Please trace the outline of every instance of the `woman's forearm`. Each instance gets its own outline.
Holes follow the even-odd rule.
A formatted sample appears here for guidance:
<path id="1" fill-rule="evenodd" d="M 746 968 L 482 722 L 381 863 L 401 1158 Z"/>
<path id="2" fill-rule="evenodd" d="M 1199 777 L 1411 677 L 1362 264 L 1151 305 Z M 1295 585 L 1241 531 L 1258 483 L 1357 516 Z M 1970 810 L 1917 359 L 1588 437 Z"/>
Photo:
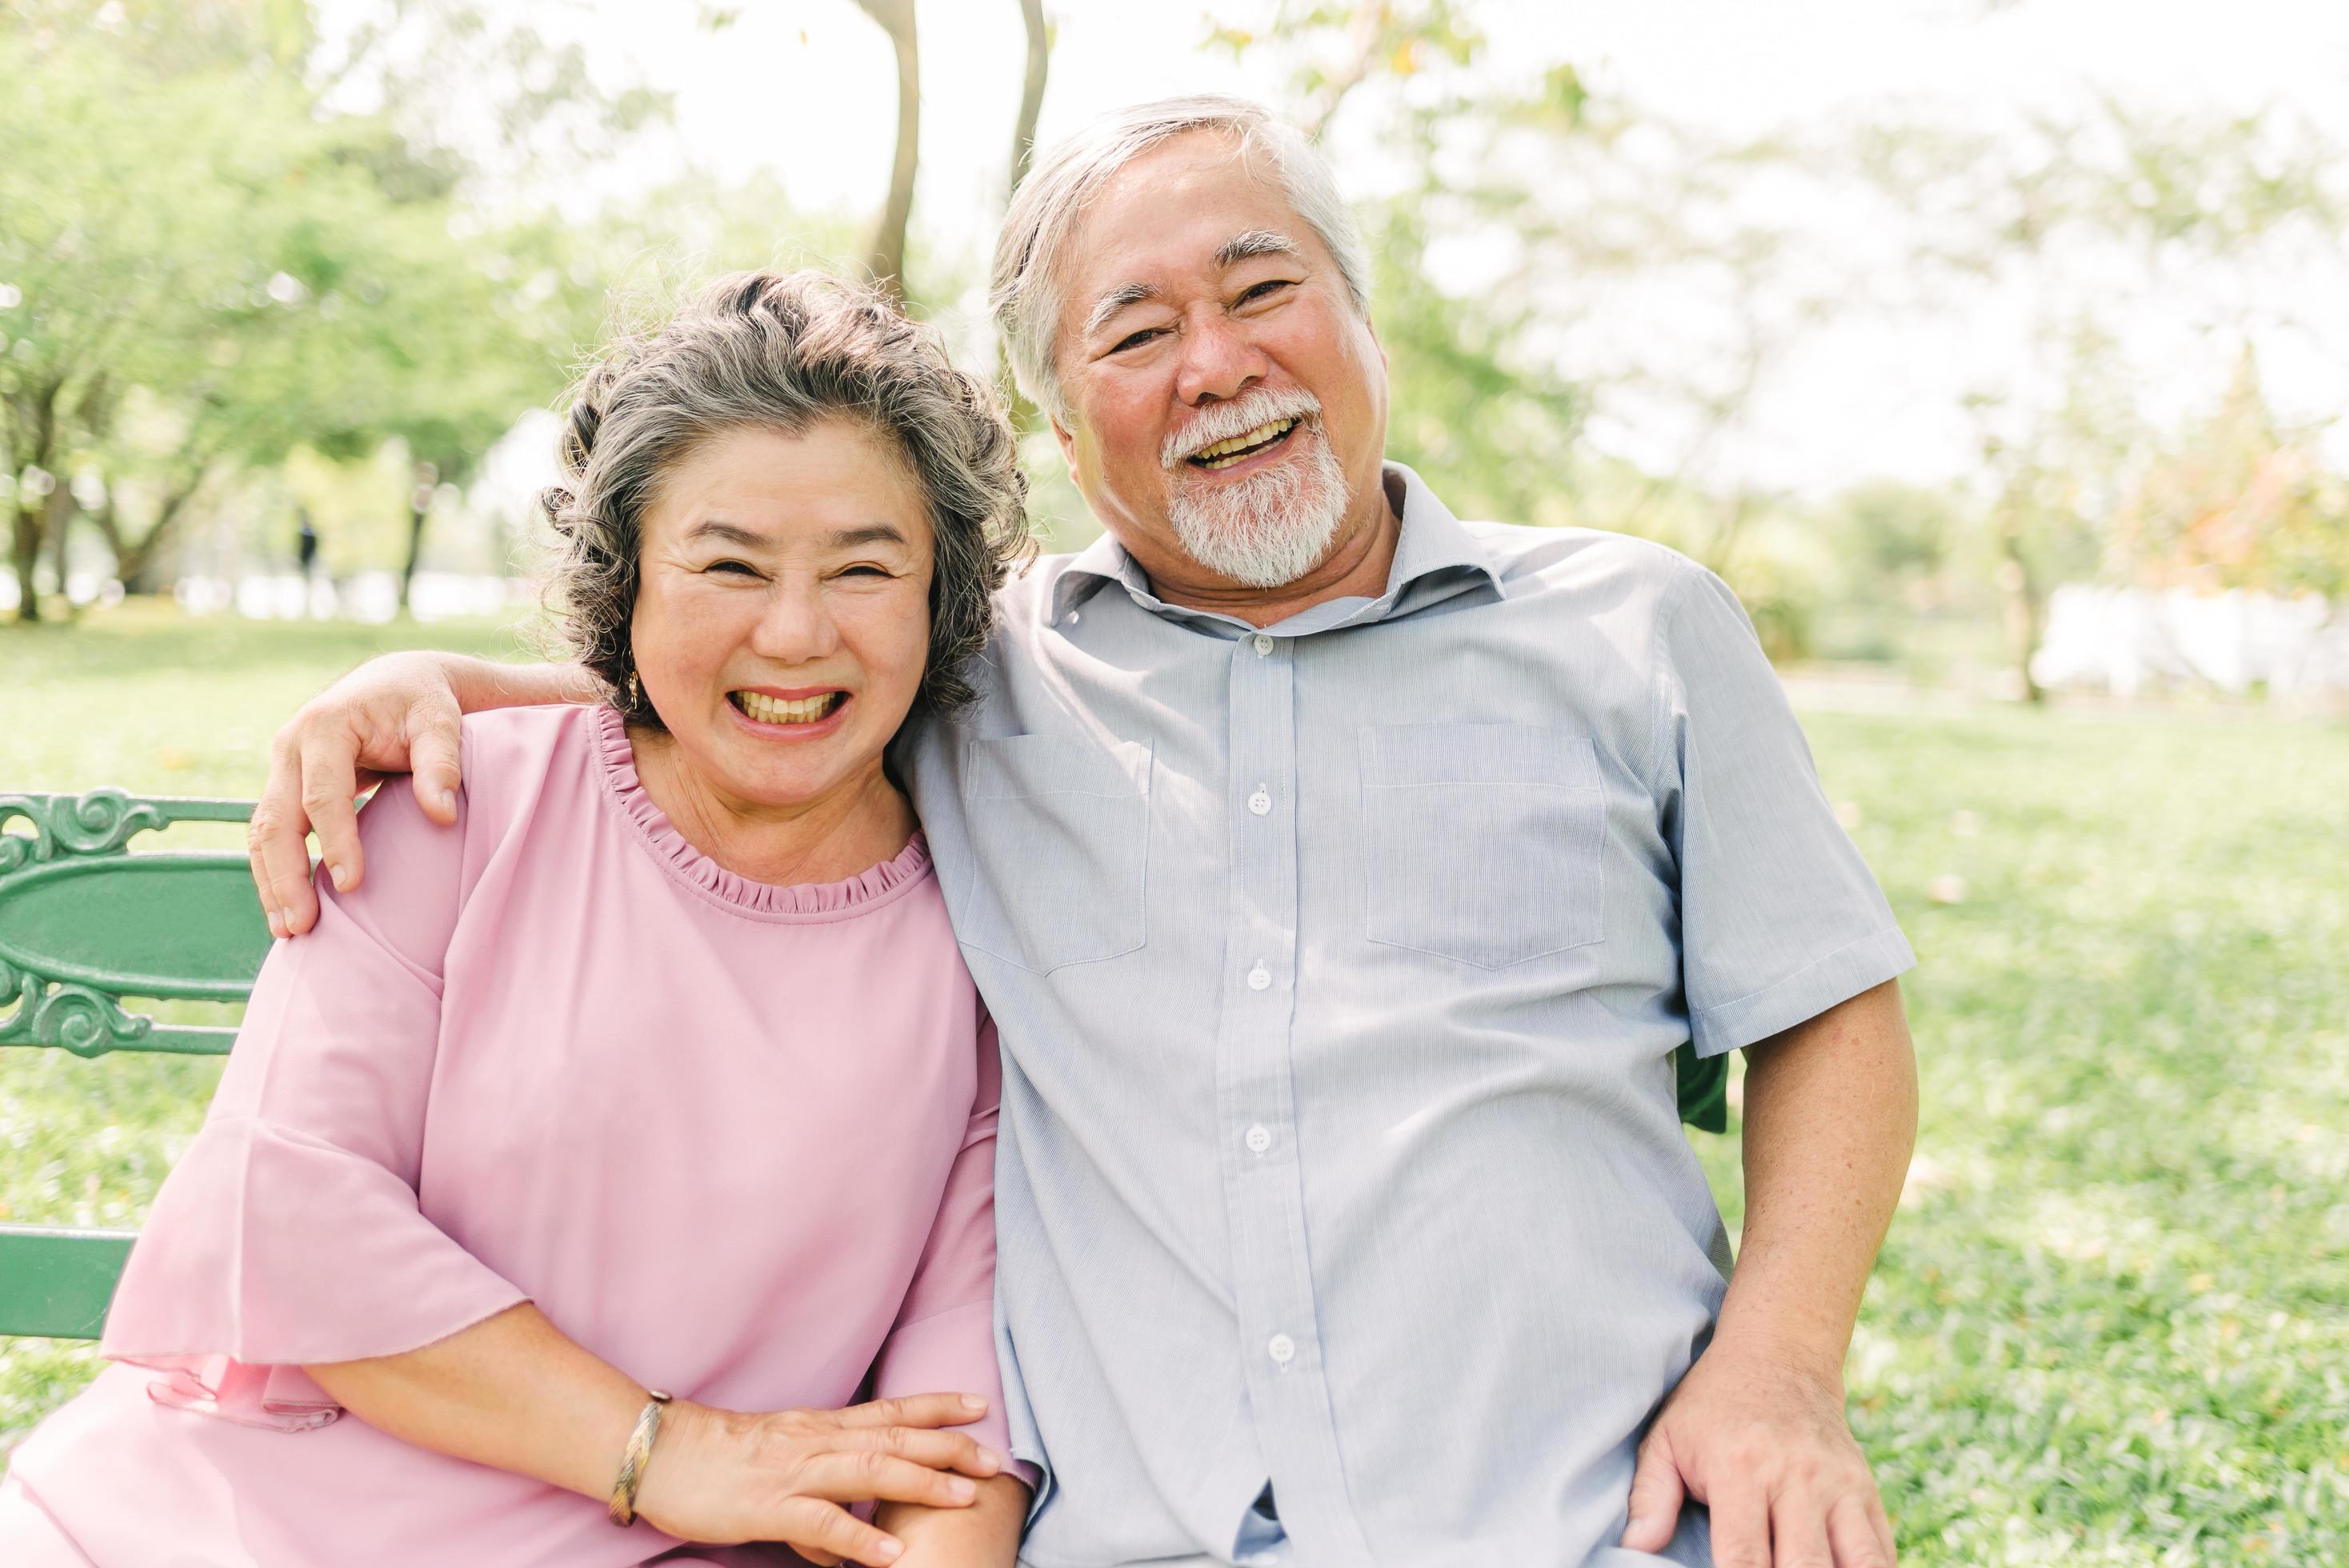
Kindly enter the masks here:
<path id="1" fill-rule="evenodd" d="M 875 1516 L 875 1524 L 905 1542 L 905 1553 L 893 1568 L 1013 1568 L 1031 1494 L 1026 1485 L 1008 1474 L 979 1481 L 976 1503 L 966 1509 L 943 1510 L 916 1504 L 884 1503 Z"/>
<path id="2" fill-rule="evenodd" d="M 307 1372 L 333 1399 L 370 1424 L 409 1443 L 554 1484 L 601 1501 L 611 1487 L 631 1430 L 647 1400 L 647 1388 L 564 1336 L 534 1305 L 524 1302 L 425 1347 L 396 1356 L 307 1367 Z"/>

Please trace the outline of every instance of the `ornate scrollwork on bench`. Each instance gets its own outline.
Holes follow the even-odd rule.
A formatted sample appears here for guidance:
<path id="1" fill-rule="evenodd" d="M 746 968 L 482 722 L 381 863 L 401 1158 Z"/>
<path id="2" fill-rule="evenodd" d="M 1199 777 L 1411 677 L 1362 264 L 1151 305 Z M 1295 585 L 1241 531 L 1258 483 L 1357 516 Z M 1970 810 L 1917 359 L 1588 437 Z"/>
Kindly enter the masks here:
<path id="1" fill-rule="evenodd" d="M 120 1049 L 215 1053 L 225 1049 L 233 1030 L 163 1024 L 125 1009 L 124 996 L 236 1001 L 247 995 L 269 941 L 246 884 L 243 855 L 222 851 L 126 852 L 135 835 L 184 820 L 243 822 L 252 808 L 244 801 L 136 797 L 120 789 L 97 789 L 76 795 L 0 793 L 0 1046 L 54 1047 L 88 1057 Z M 33 831 L 9 829 L 20 820 Z"/>

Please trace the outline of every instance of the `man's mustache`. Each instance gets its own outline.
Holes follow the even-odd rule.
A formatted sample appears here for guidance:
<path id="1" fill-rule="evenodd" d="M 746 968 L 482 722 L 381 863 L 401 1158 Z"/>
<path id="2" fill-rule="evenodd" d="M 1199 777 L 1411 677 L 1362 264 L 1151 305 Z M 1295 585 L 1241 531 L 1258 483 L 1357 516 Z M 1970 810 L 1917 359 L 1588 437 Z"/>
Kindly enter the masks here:
<path id="1" fill-rule="evenodd" d="M 1162 463 L 1170 469 L 1204 449 L 1283 418 L 1309 418 L 1319 415 L 1322 407 L 1316 397 L 1301 389 L 1259 389 L 1230 403 L 1214 405 L 1199 413 L 1188 425 L 1168 436 L 1162 449 Z"/>

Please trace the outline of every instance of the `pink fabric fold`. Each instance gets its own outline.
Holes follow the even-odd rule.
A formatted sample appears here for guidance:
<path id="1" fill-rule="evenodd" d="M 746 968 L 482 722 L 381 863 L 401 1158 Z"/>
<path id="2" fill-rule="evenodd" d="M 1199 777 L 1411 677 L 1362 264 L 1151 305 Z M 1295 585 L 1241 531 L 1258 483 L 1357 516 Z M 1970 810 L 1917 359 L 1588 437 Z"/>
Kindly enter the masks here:
<path id="1" fill-rule="evenodd" d="M 419 1212 L 414 1191 L 385 1167 L 296 1130 L 231 1115 L 210 1120 L 166 1183 L 119 1288 L 101 1346 L 106 1356 L 171 1373 L 150 1388 L 157 1400 L 254 1425 L 300 1430 L 332 1419 L 337 1408 L 301 1367 L 402 1353 L 433 1343 L 525 1299 L 524 1294 L 450 1239 Z"/>

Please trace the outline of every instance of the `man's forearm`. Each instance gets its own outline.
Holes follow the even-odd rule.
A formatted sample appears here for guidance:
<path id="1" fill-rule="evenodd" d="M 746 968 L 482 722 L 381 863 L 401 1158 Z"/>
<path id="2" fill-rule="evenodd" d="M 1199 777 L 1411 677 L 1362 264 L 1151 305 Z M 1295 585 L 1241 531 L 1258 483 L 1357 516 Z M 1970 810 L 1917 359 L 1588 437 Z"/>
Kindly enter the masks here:
<path id="1" fill-rule="evenodd" d="M 583 666 L 574 664 L 513 665 L 459 655 L 441 655 L 441 665 L 462 711 L 470 713 L 502 707 L 589 703 L 602 700 L 606 692 L 602 683 Z"/>
<path id="2" fill-rule="evenodd" d="M 896 1568 L 1010 1568 L 1017 1555 L 1030 1499 L 1029 1488 L 1012 1476 L 1002 1475 L 979 1482 L 978 1501 L 968 1509 L 942 1510 L 916 1504 L 883 1503 L 875 1516 L 874 1523 L 904 1542 L 907 1550 Z"/>
<path id="3" fill-rule="evenodd" d="M 1788 1359 L 1838 1382 L 1865 1284 L 1899 1199 L 1914 1143 L 1917 1111 L 1916 1066 L 1897 983 L 1888 982 L 1751 1049 L 1744 1085 L 1743 1142 L 1746 1207 L 1739 1255 L 1714 1344 Z"/>

